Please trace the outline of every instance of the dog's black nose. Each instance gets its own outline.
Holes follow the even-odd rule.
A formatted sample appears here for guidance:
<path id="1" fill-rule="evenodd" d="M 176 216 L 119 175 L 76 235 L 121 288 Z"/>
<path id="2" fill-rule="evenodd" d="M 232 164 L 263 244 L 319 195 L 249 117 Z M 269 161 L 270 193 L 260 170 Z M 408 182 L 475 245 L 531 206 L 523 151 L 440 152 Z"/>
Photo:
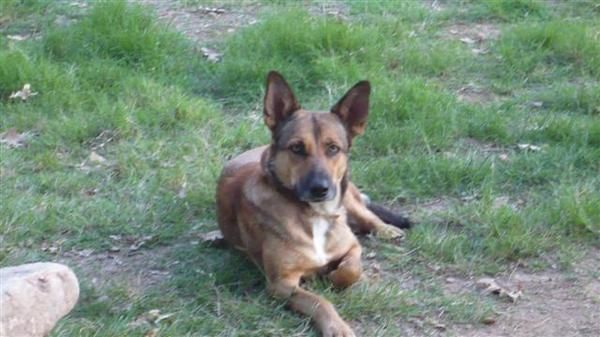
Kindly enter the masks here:
<path id="1" fill-rule="evenodd" d="M 329 190 L 329 185 L 327 181 L 323 180 L 320 180 L 313 183 L 310 188 L 310 193 L 312 198 L 317 199 L 321 199 L 325 198 L 328 194 Z"/>

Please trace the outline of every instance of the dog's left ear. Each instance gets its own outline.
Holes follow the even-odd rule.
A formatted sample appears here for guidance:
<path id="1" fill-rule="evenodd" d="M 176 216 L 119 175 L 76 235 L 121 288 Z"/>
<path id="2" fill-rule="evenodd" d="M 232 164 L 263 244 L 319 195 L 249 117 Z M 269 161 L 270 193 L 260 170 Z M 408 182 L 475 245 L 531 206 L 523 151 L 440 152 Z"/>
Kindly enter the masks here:
<path id="1" fill-rule="evenodd" d="M 370 83 L 367 81 L 360 81 L 355 85 L 331 108 L 331 112 L 337 115 L 344 123 L 350 135 L 350 139 L 363 133 L 365 129 L 369 107 Z"/>

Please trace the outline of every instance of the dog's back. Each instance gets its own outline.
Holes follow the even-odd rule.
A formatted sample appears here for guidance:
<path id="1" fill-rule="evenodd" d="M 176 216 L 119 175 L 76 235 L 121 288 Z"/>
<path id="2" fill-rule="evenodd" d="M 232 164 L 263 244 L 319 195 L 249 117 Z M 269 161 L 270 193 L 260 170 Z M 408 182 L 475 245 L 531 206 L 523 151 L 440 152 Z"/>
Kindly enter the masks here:
<path id="1" fill-rule="evenodd" d="M 239 211 L 239 207 L 240 201 L 243 196 L 243 188 L 249 177 L 256 177 L 260 176 L 261 166 L 260 162 L 262 154 L 268 146 L 263 146 L 245 152 L 235 157 L 226 163 L 218 183 L 216 199 L 217 199 L 217 216 L 220 229 L 224 237 L 230 244 L 239 249 L 245 248 L 240 235 L 240 231 L 237 218 Z"/>

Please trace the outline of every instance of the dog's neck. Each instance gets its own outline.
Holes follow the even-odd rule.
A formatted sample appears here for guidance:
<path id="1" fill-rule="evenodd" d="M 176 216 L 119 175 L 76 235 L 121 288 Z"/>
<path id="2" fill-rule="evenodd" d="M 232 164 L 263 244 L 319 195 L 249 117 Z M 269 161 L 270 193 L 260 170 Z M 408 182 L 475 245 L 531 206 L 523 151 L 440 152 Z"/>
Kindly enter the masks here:
<path id="1" fill-rule="evenodd" d="M 264 151 L 261 157 L 261 167 L 269 183 L 284 197 L 305 207 L 308 207 L 314 211 L 316 215 L 337 217 L 341 213 L 344 211 L 343 200 L 348 184 L 348 173 L 346 171 L 338 186 L 339 192 L 333 200 L 316 203 L 312 203 L 303 201 L 298 198 L 292 189 L 288 188 L 279 178 L 272 168 L 272 150 L 273 145 Z"/>
<path id="2" fill-rule="evenodd" d="M 274 171 L 272 165 L 271 146 L 264 151 L 261 157 L 261 164 L 262 170 L 268 181 L 277 191 L 287 199 L 295 201 L 299 203 L 303 206 L 308 206 L 308 204 L 298 199 L 293 191 L 287 187 L 285 185 L 279 178 Z"/>

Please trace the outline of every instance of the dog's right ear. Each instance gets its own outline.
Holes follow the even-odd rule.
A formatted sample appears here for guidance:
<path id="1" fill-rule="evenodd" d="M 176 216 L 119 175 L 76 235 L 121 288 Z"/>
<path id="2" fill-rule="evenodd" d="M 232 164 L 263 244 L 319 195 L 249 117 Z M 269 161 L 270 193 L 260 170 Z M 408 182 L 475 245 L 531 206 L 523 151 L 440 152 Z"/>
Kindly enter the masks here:
<path id="1" fill-rule="evenodd" d="M 300 108 L 300 106 L 296 100 L 291 89 L 283 77 L 277 71 L 270 71 L 267 77 L 266 91 L 264 99 L 264 116 L 265 124 L 272 130 L 274 130 L 277 124 L 287 118 Z"/>

